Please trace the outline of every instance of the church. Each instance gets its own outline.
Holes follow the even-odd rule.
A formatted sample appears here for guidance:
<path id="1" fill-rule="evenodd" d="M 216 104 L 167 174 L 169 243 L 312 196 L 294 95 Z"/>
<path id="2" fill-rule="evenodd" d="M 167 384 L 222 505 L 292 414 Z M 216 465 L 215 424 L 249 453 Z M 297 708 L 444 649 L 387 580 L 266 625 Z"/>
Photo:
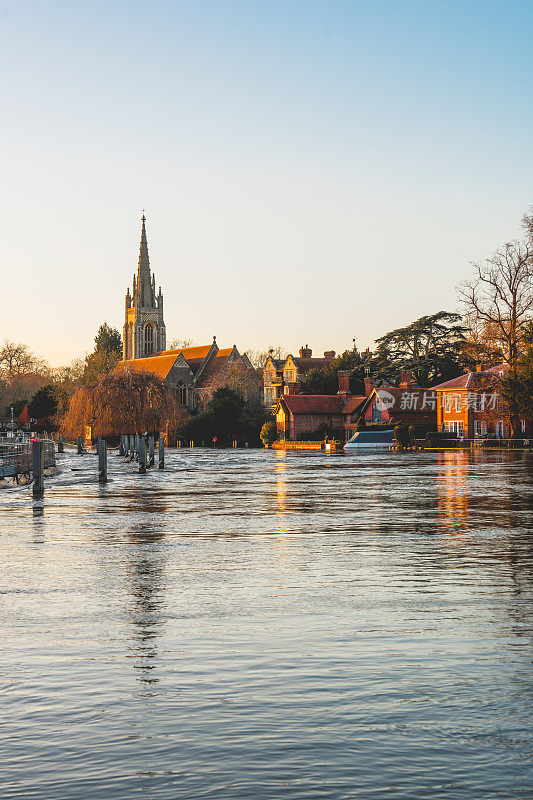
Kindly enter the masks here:
<path id="1" fill-rule="evenodd" d="M 155 274 L 151 274 L 146 233 L 146 220 L 143 213 L 137 274 L 133 276 L 133 289 L 128 288 L 125 298 L 125 320 L 123 330 L 123 359 L 115 368 L 150 372 L 158 375 L 169 386 L 177 391 L 181 404 L 192 410 L 202 410 L 216 388 L 226 385 L 234 385 L 236 381 L 249 388 L 255 381 L 255 371 L 246 354 L 240 354 L 236 346 L 220 349 L 214 336 L 212 342 L 205 345 L 167 350 L 161 286 L 156 293 Z"/>

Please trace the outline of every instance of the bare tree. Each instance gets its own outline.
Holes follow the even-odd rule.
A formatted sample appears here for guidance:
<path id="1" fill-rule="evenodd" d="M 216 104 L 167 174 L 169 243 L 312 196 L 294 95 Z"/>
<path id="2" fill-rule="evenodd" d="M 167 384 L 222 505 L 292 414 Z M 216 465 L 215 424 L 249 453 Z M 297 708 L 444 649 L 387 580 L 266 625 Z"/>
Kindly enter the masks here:
<path id="1" fill-rule="evenodd" d="M 482 264 L 474 264 L 474 279 L 460 285 L 460 297 L 468 313 L 480 324 L 484 325 L 489 338 L 488 344 L 497 349 L 501 348 L 504 360 L 508 363 L 511 372 L 515 371 L 520 349 L 524 339 L 525 327 L 533 313 L 533 249 L 529 243 L 512 242 L 506 244 Z"/>
<path id="2" fill-rule="evenodd" d="M 192 347 L 196 344 L 192 338 L 187 338 L 181 339 L 177 338 L 172 340 L 167 346 L 167 349 L 172 350 L 182 349 L 186 349 Z"/>
<path id="3" fill-rule="evenodd" d="M 269 357 L 271 357 L 277 360 L 283 360 L 287 358 L 287 350 L 280 345 L 275 346 L 271 346 L 266 350 L 262 351 L 258 350 L 247 350 L 246 353 L 254 368 L 263 370 Z"/>
<path id="4" fill-rule="evenodd" d="M 231 389 L 239 394 L 245 401 L 258 400 L 262 394 L 262 381 L 257 372 L 253 369 L 245 361 L 237 361 L 231 363 L 223 370 L 213 377 L 206 388 L 206 396 L 211 396 L 216 389 L 224 387 Z"/>
<path id="5" fill-rule="evenodd" d="M 26 345 L 22 343 L 16 343 L 6 339 L 0 350 L 0 371 L 6 380 L 10 380 L 21 375 L 30 373 L 48 375 L 50 370 L 48 366 L 44 360 L 40 359 L 32 353 Z"/>

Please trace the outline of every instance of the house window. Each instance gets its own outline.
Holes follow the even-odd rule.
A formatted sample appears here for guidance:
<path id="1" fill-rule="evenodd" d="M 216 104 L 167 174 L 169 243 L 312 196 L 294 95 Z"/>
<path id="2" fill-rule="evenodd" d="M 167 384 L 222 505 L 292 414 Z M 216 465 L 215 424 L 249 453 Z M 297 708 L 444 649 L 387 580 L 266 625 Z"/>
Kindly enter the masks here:
<path id="1" fill-rule="evenodd" d="M 149 323 L 145 325 L 144 334 L 144 351 L 145 355 L 149 355 L 154 352 L 154 333 L 153 326 Z"/>
<path id="2" fill-rule="evenodd" d="M 496 422 L 495 428 L 495 432 L 496 438 L 500 439 L 504 438 L 504 420 L 500 420 Z"/>
<path id="3" fill-rule="evenodd" d="M 459 438 L 463 438 L 464 430 L 463 421 L 451 421 L 445 423 L 445 431 L 455 434 Z"/>
<path id="4" fill-rule="evenodd" d="M 481 436 L 481 421 L 479 420 L 475 420 L 474 423 L 474 435 L 477 436 Z"/>
<path id="5" fill-rule="evenodd" d="M 520 420 L 521 433 L 525 434 L 526 432 L 526 421 L 522 419 L 523 420 Z"/>
<path id="6" fill-rule="evenodd" d="M 455 408 L 456 412 L 460 412 L 461 410 L 461 396 L 460 394 L 456 394 L 454 400 L 455 398 Z"/>
<path id="7" fill-rule="evenodd" d="M 451 405 L 452 399 L 450 395 L 446 394 L 444 396 L 444 409 L 447 413 L 451 411 Z"/>

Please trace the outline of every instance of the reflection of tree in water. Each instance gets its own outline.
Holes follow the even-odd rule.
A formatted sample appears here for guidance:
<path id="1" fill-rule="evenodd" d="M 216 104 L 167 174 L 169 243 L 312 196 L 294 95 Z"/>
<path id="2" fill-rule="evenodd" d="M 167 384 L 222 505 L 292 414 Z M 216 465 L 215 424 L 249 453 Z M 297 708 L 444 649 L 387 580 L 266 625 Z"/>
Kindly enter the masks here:
<path id="1" fill-rule="evenodd" d="M 164 538 L 164 525 L 162 521 L 167 505 L 161 498 L 148 493 L 140 493 L 130 505 L 129 509 L 134 517 L 142 518 L 132 524 L 127 533 L 128 541 L 128 572 L 131 585 L 130 594 L 133 600 L 131 620 L 133 627 L 133 653 L 135 660 L 135 668 L 139 670 L 139 680 L 145 684 L 156 684 L 160 680 L 155 673 L 158 654 L 157 640 L 162 623 L 161 611 L 164 601 L 163 591 L 164 553 L 160 545 Z M 156 519 L 152 521 L 142 520 L 145 515 L 156 515 Z"/>

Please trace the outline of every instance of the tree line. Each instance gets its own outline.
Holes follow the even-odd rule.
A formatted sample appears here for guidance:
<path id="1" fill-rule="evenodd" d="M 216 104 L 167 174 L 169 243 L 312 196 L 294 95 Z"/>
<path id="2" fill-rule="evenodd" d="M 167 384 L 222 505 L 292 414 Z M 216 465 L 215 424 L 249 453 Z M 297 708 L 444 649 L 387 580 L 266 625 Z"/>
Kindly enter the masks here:
<path id="1" fill-rule="evenodd" d="M 502 363 L 508 366 L 508 375 L 501 383 L 501 394 L 507 404 L 512 429 L 520 416 L 533 416 L 533 210 L 523 218 L 524 238 L 504 245 L 484 261 L 474 264 L 472 277 L 458 287 L 462 313 L 445 311 L 423 316 L 403 327 L 387 332 L 376 340 L 376 349 L 371 353 L 360 353 L 354 348 L 335 358 L 323 369 L 310 371 L 301 381 L 300 392 L 310 394 L 336 394 L 338 390 L 338 371 L 343 370 L 350 372 L 350 389 L 355 394 L 364 393 L 364 378 L 371 378 L 375 384 L 399 385 L 403 371 L 410 371 L 417 385 L 431 387 L 469 371 Z M 165 418 L 172 421 L 173 435 L 184 440 L 230 442 L 232 438 L 257 444 L 261 426 L 270 418 L 260 402 L 260 373 L 270 353 L 283 358 L 283 347 L 250 353 L 256 369 L 253 375 L 236 365 L 210 387 L 210 399 L 199 414 L 191 414 L 177 404 L 176 398 L 157 376 L 135 373 L 120 378 L 112 372 L 122 357 L 122 344 L 120 332 L 103 322 L 95 336 L 93 352 L 67 366 L 54 369 L 32 353 L 26 345 L 6 341 L 0 349 L 0 404 L 8 417 L 11 407 L 17 416 L 26 404 L 31 418 L 44 420 L 44 426 L 72 432 L 84 422 L 105 435 L 122 432 L 122 423 L 146 430 L 160 428 Z M 176 340 L 175 347 L 190 346 L 193 342 Z"/>

